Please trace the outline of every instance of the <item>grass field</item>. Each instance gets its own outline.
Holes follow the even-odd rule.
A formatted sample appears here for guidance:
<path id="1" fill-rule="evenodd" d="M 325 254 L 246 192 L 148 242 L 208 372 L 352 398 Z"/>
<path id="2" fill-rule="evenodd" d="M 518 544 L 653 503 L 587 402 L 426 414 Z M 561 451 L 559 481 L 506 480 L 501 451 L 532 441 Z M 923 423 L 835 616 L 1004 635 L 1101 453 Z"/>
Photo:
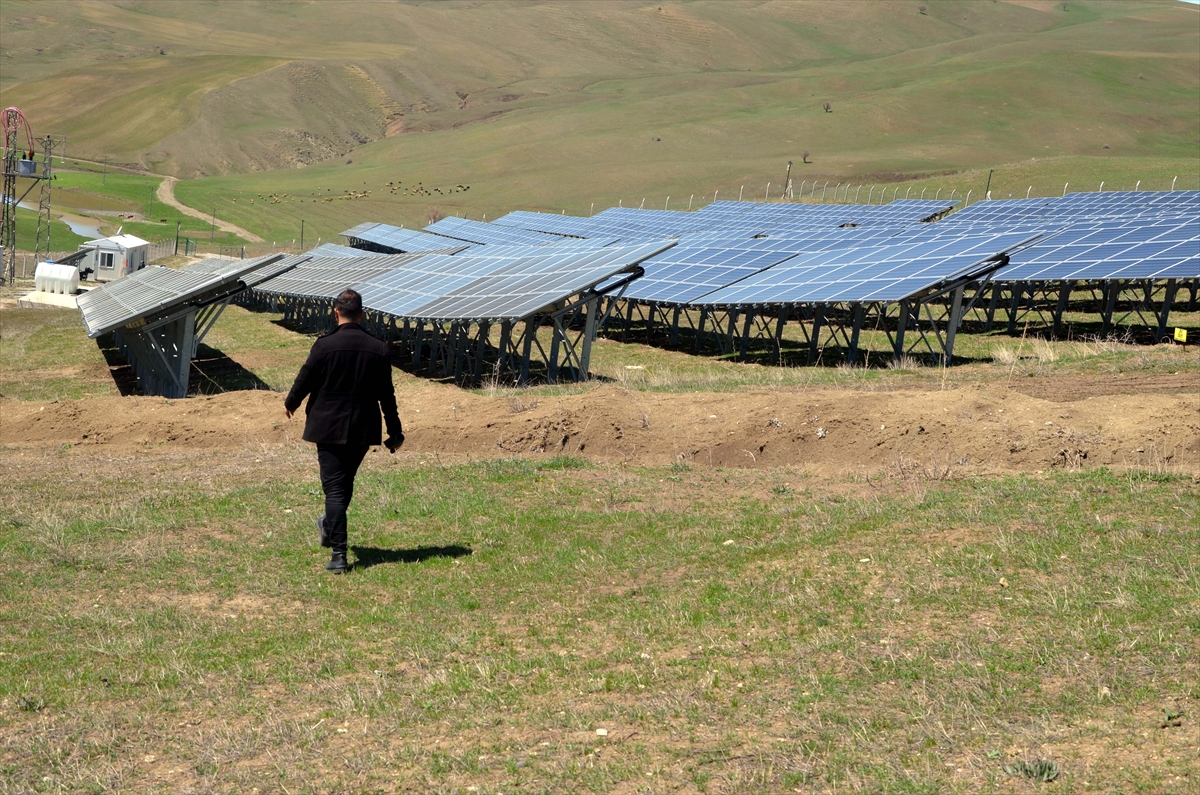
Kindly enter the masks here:
<path id="1" fill-rule="evenodd" d="M 809 480 L 800 472 L 596 467 L 572 458 L 443 466 L 433 459 L 370 457 L 352 511 L 353 574 L 321 578 L 312 522 L 320 492 L 307 449 L 283 449 L 210 456 L 153 454 L 94 468 L 68 451 L 6 455 L 2 551 L 12 570 L 0 583 L 5 637 L 0 650 L 0 792 L 95 790 L 541 792 L 1071 792 L 1182 793 L 1194 791 L 1200 583 L 1195 558 L 1200 493 L 1190 480 L 1167 474 L 1094 472 L 927 481 L 880 474 L 876 483 Z M 1049 787 L 1005 772 L 1005 765 L 1045 759 L 1059 774 Z"/>

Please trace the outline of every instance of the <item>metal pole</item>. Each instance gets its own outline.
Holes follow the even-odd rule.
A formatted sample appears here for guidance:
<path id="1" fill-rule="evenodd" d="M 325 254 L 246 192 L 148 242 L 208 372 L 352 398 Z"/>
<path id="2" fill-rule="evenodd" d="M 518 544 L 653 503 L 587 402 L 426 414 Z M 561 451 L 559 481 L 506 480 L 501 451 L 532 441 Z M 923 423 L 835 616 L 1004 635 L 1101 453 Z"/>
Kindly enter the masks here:
<path id="1" fill-rule="evenodd" d="M 985 197 L 986 199 L 990 190 L 990 183 L 992 179 L 992 176 L 994 172 L 994 169 L 990 169 L 988 178 L 985 189 Z"/>
<path id="2" fill-rule="evenodd" d="M 300 241 L 300 251 L 304 251 L 304 240 L 305 224 L 305 220 L 303 219 L 301 220 Z"/>

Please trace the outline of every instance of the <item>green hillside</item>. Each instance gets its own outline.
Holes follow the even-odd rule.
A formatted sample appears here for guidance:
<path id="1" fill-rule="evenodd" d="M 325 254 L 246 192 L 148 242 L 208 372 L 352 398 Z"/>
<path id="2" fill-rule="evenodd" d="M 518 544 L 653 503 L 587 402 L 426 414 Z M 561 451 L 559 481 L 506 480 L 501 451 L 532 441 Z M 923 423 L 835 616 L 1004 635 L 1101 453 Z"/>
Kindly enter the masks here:
<path id="1" fill-rule="evenodd" d="M 981 192 L 990 168 L 997 168 L 992 195 L 1060 193 L 1062 188 L 1133 187 L 1200 187 L 1200 9 L 1173 0 L 1060 2 L 1033 0 L 893 2 L 465 2 L 364 4 L 296 3 L 59 3 L 51 20 L 45 3 L 6 2 L 0 95 L 26 111 L 38 133 L 66 134 L 70 154 L 185 178 L 175 192 L 181 200 L 273 239 L 294 237 L 302 218 L 313 236 L 327 237 L 364 218 L 423 226 L 431 209 L 481 219 L 522 207 L 583 213 L 617 203 L 678 208 L 746 190 L 747 198 L 781 190 L 788 159 L 796 188 L 818 182 L 895 186 Z"/>

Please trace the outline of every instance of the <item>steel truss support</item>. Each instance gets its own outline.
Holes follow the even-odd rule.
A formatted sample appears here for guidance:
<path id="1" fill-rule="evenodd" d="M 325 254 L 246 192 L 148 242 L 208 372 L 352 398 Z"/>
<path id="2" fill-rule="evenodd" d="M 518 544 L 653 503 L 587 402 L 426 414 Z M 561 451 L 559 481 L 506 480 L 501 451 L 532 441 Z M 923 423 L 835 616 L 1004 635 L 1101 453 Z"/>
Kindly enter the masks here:
<path id="1" fill-rule="evenodd" d="M 1101 337 L 1106 337 L 1118 327 L 1140 325 L 1150 330 L 1157 342 L 1165 335 L 1170 311 L 1182 290 L 1196 291 L 1200 280 L 1150 279 L 1097 281 L 1006 282 L 993 285 L 984 330 L 990 330 L 996 306 L 1004 299 L 1008 334 L 1014 334 L 1031 321 L 1054 339 L 1064 336 L 1064 316 L 1074 305 L 1074 310 L 1099 314 Z"/>
<path id="2" fill-rule="evenodd" d="M 479 383 L 487 379 L 500 383 L 525 384 L 542 377 L 549 383 L 571 380 L 581 381 L 589 378 L 592 343 L 631 280 L 642 274 L 636 272 L 602 292 L 592 290 L 519 320 L 493 323 L 487 320 L 415 320 L 369 310 L 364 313 L 362 324 L 366 330 L 399 349 L 399 355 L 417 369 L 461 383 Z M 285 322 L 314 332 L 332 328 L 332 300 L 273 295 L 256 292 L 238 301 L 248 308 L 282 313 Z M 206 330 L 216 317 L 201 318 Z"/>
<path id="3" fill-rule="evenodd" d="M 230 294 L 223 294 L 183 307 L 162 317 L 125 326 L 113 333 L 118 348 L 129 363 L 143 393 L 176 399 L 186 397 L 189 385 L 191 362 L 197 355 L 198 347 L 234 296 Z"/>

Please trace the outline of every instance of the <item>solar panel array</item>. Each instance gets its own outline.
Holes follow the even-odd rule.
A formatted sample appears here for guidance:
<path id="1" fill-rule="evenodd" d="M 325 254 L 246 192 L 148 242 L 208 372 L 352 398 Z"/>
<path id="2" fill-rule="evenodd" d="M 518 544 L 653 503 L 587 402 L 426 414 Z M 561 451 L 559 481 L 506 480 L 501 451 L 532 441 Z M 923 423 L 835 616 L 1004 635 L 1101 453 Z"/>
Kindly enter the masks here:
<path id="1" fill-rule="evenodd" d="M 409 254 L 389 255 L 373 254 L 365 255 L 360 251 L 358 257 L 304 257 L 289 271 L 259 284 L 256 289 L 273 295 L 325 299 L 334 299 L 347 288 L 393 270 L 428 255 L 424 254 Z"/>
<path id="2" fill-rule="evenodd" d="M 533 314 L 566 298 L 586 291 L 620 273 L 626 272 L 648 257 L 672 245 L 668 242 L 638 246 L 616 246 L 588 252 L 560 253 L 538 257 L 516 258 L 487 272 L 410 313 L 416 319 L 435 320 L 468 319 L 495 322 L 506 320 L 514 321 Z"/>
<path id="3" fill-rule="evenodd" d="M 693 212 L 612 207 L 587 218 L 516 210 L 490 223 L 447 218 L 430 225 L 426 231 L 478 245 L 456 259 L 470 254 L 478 277 L 485 272 L 486 255 L 508 256 L 513 244 L 587 250 L 601 244 L 619 247 L 673 239 L 678 245 L 644 260 L 645 274 L 625 291 L 626 297 L 640 301 L 683 305 L 815 301 L 894 301 L 926 291 L 981 262 L 994 262 L 1000 253 L 1012 254 L 1012 264 L 995 275 L 998 280 L 1142 278 L 1197 278 L 1195 226 L 1200 218 L 1199 191 L 1164 192 L 1078 193 L 1059 198 L 982 201 L 944 217 L 958 202 L 946 200 L 900 200 L 878 205 L 821 204 L 718 201 Z M 389 275 L 391 295 L 409 311 L 451 282 L 459 290 L 464 272 L 443 263 L 439 272 L 424 275 L 434 282 L 418 283 L 416 271 L 405 277 Z M 366 224 L 344 233 L 349 237 L 384 239 L 379 225 Z M 390 234 L 407 232 L 388 227 Z"/>
<path id="4" fill-rule="evenodd" d="M 707 294 L 743 279 L 795 256 L 793 252 L 754 249 L 743 245 L 717 246 L 688 246 L 680 245 L 644 262 L 645 274 L 627 289 L 626 296 L 632 299 L 658 303 L 689 304 Z"/>
<path id="5" fill-rule="evenodd" d="M 495 244 L 508 245 L 515 244 L 539 246 L 552 244 L 561 240 L 560 236 L 454 217 L 447 217 L 425 227 L 425 231 L 456 240 L 477 244 Z"/>
<path id="6" fill-rule="evenodd" d="M 337 244 L 333 243 L 324 243 L 306 252 L 313 257 L 329 257 L 333 256 L 352 257 L 362 256 L 363 250 Z"/>
<path id="7" fill-rule="evenodd" d="M 95 338 L 107 332 L 138 321 L 146 317 L 202 297 L 215 290 L 230 287 L 251 277 L 259 269 L 279 262 L 279 254 L 248 260 L 209 259 L 179 270 L 157 266 L 148 266 L 121 279 L 106 283 L 79 296 L 78 304 L 89 338 Z"/>
<path id="8" fill-rule="evenodd" d="M 406 229 L 380 223 L 363 223 L 341 233 L 354 247 L 384 253 L 407 253 L 445 249 L 448 245 L 446 238 L 441 236 L 419 231 Z"/>
<path id="9" fill-rule="evenodd" d="M 623 272 L 628 272 L 643 260 L 674 244 L 669 242 L 626 246 L 603 246 L 593 241 L 589 246 L 487 246 L 469 250 L 396 255 L 361 255 L 355 258 L 332 257 L 310 258 L 302 254 L 287 272 L 257 286 L 265 294 L 330 300 L 349 286 L 362 293 L 364 309 L 414 320 L 440 320 L 495 321 L 520 319 L 587 290 Z"/>
<path id="10" fill-rule="evenodd" d="M 999 254 L 1030 242 L 1031 238 L 1023 234 L 949 238 L 799 254 L 778 265 L 728 287 L 713 292 L 696 302 L 703 305 L 749 305 L 846 302 L 900 301 L 946 281 L 970 273 Z"/>
<path id="11" fill-rule="evenodd" d="M 1073 226 L 1016 255 L 1000 277 L 1007 281 L 1061 280 L 1200 278 L 1200 217 L 1188 220 L 1160 220 L 1148 222 L 1123 221 Z"/>

